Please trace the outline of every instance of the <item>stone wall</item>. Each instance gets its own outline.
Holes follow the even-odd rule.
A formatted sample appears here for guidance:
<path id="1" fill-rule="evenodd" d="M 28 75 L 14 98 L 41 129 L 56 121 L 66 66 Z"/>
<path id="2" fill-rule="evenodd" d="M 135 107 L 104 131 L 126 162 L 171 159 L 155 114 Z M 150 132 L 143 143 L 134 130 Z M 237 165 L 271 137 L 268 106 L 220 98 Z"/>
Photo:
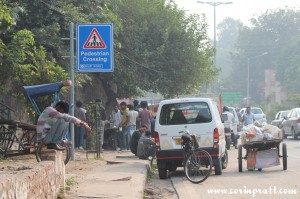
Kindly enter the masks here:
<path id="1" fill-rule="evenodd" d="M 61 188 L 64 188 L 65 176 L 65 166 L 62 160 L 62 153 L 54 150 L 48 150 L 47 152 L 51 158 L 48 159 L 51 161 L 43 161 L 29 168 L 25 168 L 22 170 L 16 171 L 6 175 L 0 179 L 0 199 L 8 199 L 12 198 L 19 199 L 44 199 L 42 198 L 56 199 L 59 192 Z"/>

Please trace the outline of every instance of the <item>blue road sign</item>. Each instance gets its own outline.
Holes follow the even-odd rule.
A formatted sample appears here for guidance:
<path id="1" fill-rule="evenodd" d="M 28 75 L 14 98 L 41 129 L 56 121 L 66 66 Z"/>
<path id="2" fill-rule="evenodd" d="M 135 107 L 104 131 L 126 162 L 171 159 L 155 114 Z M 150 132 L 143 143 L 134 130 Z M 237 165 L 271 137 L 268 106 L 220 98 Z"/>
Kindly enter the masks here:
<path id="1" fill-rule="evenodd" d="M 113 24 L 77 24 L 76 32 L 77 38 L 76 36 L 77 46 L 77 72 L 113 72 L 114 68 L 113 43 Z"/>

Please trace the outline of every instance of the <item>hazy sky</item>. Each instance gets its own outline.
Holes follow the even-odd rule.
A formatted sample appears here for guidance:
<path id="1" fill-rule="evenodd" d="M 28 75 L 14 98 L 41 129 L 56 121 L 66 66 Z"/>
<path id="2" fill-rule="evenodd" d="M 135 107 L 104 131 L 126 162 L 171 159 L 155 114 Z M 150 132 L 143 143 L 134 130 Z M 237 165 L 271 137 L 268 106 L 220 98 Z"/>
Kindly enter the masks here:
<path id="1" fill-rule="evenodd" d="M 269 9 L 284 8 L 286 7 L 300 9 L 300 0 L 217 0 L 216 2 L 232 2 L 232 4 L 227 4 L 216 6 L 216 24 L 220 23 L 224 18 L 229 17 L 241 20 L 244 24 L 249 24 L 249 19 L 255 15 L 259 15 L 263 13 Z M 185 10 L 188 12 L 201 14 L 202 13 L 206 14 L 207 24 L 208 22 L 209 28 L 208 33 L 211 38 L 213 38 L 214 10 L 214 7 L 208 4 L 203 4 L 197 3 L 197 0 L 175 0 L 179 7 Z M 213 0 L 200 0 L 203 2 L 214 2 Z"/>

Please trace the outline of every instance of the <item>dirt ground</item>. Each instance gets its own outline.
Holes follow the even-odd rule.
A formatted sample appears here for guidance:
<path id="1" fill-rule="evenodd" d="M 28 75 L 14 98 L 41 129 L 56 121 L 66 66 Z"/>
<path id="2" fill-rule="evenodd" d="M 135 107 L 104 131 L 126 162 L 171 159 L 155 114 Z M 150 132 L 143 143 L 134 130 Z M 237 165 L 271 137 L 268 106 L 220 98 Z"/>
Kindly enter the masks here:
<path id="1" fill-rule="evenodd" d="M 116 151 L 106 151 L 103 153 L 101 153 L 101 159 L 95 159 L 93 154 L 89 154 L 89 158 L 86 160 L 86 153 L 82 151 L 77 151 L 75 154 L 75 160 L 69 162 L 66 166 L 66 190 L 65 194 L 63 198 L 68 199 L 72 199 L 72 194 L 76 192 L 76 190 L 85 179 L 85 177 L 94 167 L 99 165 L 103 166 L 107 165 L 106 160 L 110 160 L 116 157 Z M 157 172 L 149 172 L 147 176 L 144 198 L 149 199 L 153 198 L 154 199 L 158 198 L 163 199 L 178 199 L 177 194 L 169 179 L 164 180 L 160 180 Z M 17 174 L 18 171 L 32 168 L 32 164 L 37 164 L 37 162 L 34 155 L 24 155 L 22 156 L 18 156 L 0 159 L 0 174 L 1 178 L 13 174 Z"/>

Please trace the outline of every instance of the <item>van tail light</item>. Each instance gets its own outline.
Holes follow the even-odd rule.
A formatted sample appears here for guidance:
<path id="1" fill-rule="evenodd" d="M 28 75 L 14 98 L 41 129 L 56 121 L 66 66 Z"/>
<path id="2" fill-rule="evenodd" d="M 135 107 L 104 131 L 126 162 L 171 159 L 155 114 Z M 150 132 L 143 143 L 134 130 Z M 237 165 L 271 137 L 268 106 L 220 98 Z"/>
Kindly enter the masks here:
<path id="1" fill-rule="evenodd" d="M 219 135 L 218 128 L 215 128 L 214 131 L 213 140 L 214 138 L 214 144 L 219 143 Z"/>
<path id="2" fill-rule="evenodd" d="M 296 122 L 299 123 L 300 123 L 300 118 L 298 118 Z"/>
<path id="3" fill-rule="evenodd" d="M 160 143 L 159 136 L 158 132 L 154 132 L 154 141 L 156 145 L 156 150 L 159 151 L 160 149 Z"/>

